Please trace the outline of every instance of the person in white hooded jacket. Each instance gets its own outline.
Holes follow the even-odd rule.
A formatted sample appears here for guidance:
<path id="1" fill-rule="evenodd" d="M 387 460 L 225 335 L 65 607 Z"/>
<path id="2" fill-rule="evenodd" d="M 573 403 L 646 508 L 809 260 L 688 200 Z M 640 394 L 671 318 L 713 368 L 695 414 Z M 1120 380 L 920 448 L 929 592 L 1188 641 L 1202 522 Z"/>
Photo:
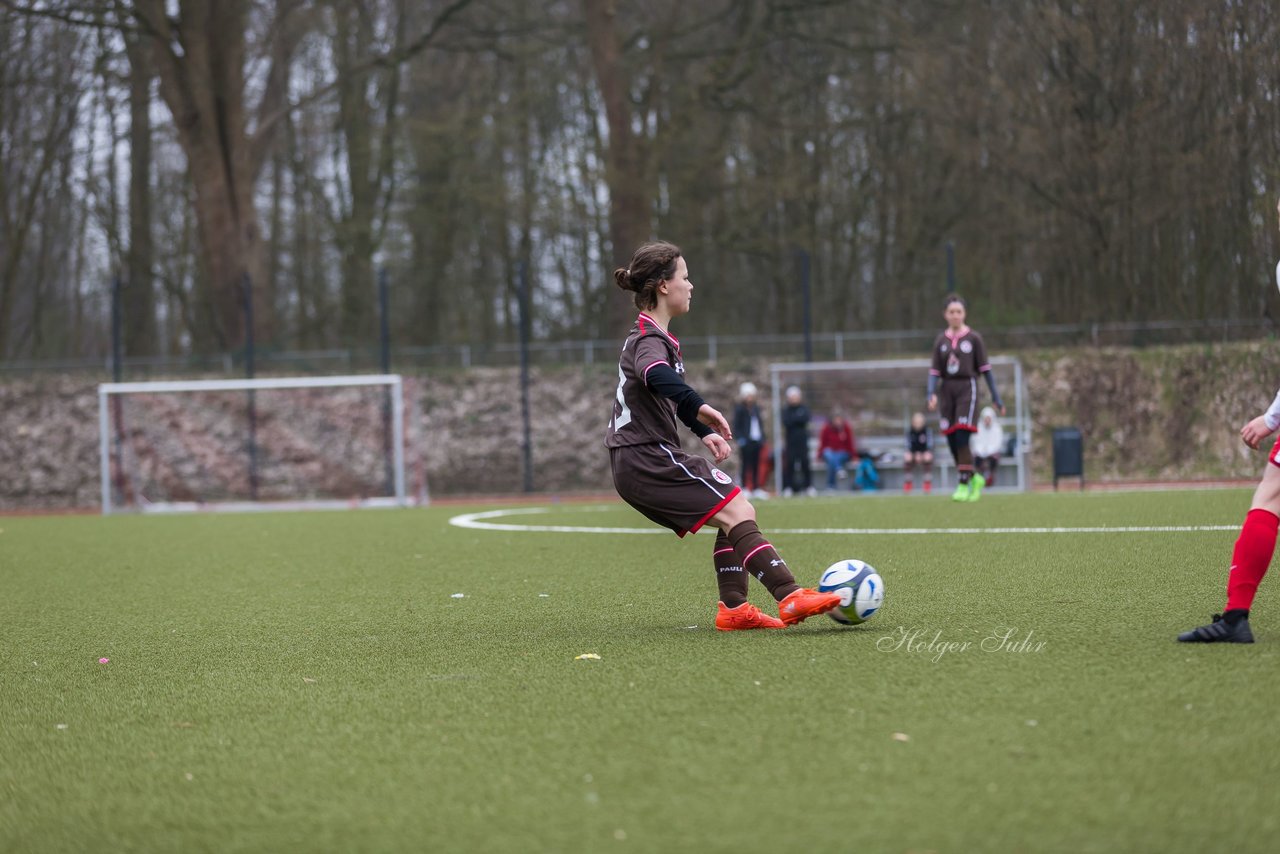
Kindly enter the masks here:
<path id="1" fill-rule="evenodd" d="M 1002 426 L 993 407 L 987 406 L 982 409 L 979 419 L 978 429 L 971 443 L 971 447 L 977 472 L 982 475 L 987 486 L 995 485 L 999 457 L 1005 450 L 1005 438 Z"/>

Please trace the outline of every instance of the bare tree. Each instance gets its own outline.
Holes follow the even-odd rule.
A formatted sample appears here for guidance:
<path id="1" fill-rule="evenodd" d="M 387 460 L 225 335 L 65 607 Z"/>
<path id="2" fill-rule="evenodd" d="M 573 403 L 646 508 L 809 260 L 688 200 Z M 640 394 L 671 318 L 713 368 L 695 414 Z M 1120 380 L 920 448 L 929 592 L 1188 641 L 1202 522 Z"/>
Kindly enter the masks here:
<path id="1" fill-rule="evenodd" d="M 79 89 L 83 84 L 78 58 L 81 42 L 80 33 L 47 22 L 0 11 L 0 356 L 15 356 L 15 333 L 32 334 L 33 313 L 46 297 L 50 279 L 60 271 L 40 262 L 49 260 L 50 249 L 59 245 L 62 236 L 54 230 L 67 219 L 56 205 L 67 202 L 65 189 L 72 176 L 65 166 L 78 120 Z M 50 62 L 49 57 L 67 57 L 67 62 Z M 21 306 L 27 314 L 18 321 L 16 312 Z"/>

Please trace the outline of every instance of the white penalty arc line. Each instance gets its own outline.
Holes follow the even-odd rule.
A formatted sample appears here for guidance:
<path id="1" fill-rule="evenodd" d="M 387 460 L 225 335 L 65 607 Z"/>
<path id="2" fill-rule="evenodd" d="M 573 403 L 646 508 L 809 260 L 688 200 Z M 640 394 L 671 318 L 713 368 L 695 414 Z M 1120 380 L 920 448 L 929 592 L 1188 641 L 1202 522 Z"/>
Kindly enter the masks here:
<path id="1" fill-rule="evenodd" d="M 883 536 L 1054 534 L 1115 533 L 1187 533 L 1237 531 L 1240 525 L 1155 525 L 1151 526 L 1007 527 L 885 528 L 770 528 L 770 534 L 876 535 Z M 535 515 L 549 512 L 547 508 L 513 508 L 457 515 L 449 519 L 449 524 L 461 528 L 490 531 L 513 532 L 662 535 L 669 535 L 670 531 L 664 528 L 604 527 L 500 523 L 487 520 L 517 515 Z M 709 526 L 703 532 L 713 531 Z"/>

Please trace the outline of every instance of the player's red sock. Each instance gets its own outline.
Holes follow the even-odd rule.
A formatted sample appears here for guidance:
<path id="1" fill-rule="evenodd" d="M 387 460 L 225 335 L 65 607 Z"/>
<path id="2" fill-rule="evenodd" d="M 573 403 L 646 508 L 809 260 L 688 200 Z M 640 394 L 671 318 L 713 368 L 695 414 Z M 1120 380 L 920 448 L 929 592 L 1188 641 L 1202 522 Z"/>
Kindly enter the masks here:
<path id="1" fill-rule="evenodd" d="M 736 551 L 723 531 L 719 531 L 715 541 L 713 555 L 720 600 L 729 608 L 735 608 L 747 601 L 748 589 L 748 577 L 737 555 Z"/>
<path id="2" fill-rule="evenodd" d="M 1249 511 L 1234 548 L 1227 588 L 1227 601 L 1226 610 L 1246 610 L 1250 608 L 1258 586 L 1270 564 L 1275 548 L 1280 520 L 1275 514 L 1265 509 L 1256 508 Z"/>
<path id="3" fill-rule="evenodd" d="M 792 574 L 773 546 L 764 539 L 755 521 L 743 521 L 728 532 L 728 538 L 745 568 L 762 582 L 778 602 L 799 588 Z"/>

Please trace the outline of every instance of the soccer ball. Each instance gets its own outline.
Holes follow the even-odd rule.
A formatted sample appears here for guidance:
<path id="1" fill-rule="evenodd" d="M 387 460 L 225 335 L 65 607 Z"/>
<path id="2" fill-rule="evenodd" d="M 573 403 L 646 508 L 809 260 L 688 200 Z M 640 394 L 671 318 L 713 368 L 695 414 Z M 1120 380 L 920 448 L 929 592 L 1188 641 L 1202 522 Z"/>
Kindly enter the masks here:
<path id="1" fill-rule="evenodd" d="M 841 605 L 827 613 L 836 622 L 849 625 L 862 623 L 872 617 L 882 605 L 884 597 L 884 582 L 874 568 L 860 560 L 846 559 L 833 564 L 824 571 L 819 582 L 819 591 L 824 592 L 839 592 L 841 596 Z"/>

